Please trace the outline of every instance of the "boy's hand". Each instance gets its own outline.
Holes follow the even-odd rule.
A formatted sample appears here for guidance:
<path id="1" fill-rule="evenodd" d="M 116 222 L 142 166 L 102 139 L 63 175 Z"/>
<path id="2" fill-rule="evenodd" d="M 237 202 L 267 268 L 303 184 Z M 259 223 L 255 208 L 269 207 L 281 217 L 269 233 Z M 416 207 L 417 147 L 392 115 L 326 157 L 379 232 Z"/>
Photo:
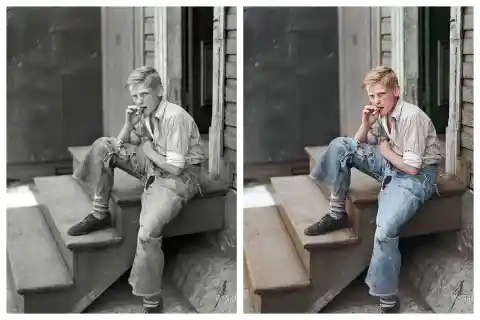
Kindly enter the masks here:
<path id="1" fill-rule="evenodd" d="M 371 105 L 366 105 L 363 110 L 362 117 L 362 125 L 365 127 L 369 127 L 377 120 L 378 116 L 379 108 Z"/>
<path id="2" fill-rule="evenodd" d="M 143 110 L 134 105 L 132 105 L 127 107 L 125 117 L 125 124 L 129 126 L 133 126 L 138 123 L 142 116 L 143 112 Z"/>

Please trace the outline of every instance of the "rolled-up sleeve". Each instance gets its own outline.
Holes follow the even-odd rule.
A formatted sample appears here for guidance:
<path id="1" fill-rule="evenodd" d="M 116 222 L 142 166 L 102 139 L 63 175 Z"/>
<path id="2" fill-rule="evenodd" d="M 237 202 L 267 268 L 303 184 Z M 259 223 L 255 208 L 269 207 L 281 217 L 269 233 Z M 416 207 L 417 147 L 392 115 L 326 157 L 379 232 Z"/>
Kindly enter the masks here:
<path id="1" fill-rule="evenodd" d="M 178 115 L 171 118 L 167 123 L 166 150 L 166 162 L 177 167 L 182 169 L 185 168 L 186 162 L 186 158 L 188 151 L 189 147 L 190 131 L 191 124 L 186 118 L 181 115 Z"/>
<path id="2" fill-rule="evenodd" d="M 425 151 L 427 142 L 428 134 L 430 123 L 427 121 L 423 121 L 423 120 L 420 114 L 414 114 L 406 120 L 405 124 L 406 134 L 404 142 L 403 157 L 405 165 L 406 164 L 416 168 L 422 168 L 422 157 Z"/>

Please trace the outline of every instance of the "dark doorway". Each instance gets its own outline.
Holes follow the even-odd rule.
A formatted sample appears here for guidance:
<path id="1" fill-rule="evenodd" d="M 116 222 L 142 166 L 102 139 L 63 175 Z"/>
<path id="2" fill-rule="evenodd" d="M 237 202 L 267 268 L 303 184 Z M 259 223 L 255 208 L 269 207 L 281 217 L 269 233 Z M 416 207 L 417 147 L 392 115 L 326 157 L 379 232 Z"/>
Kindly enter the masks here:
<path id="1" fill-rule="evenodd" d="M 213 37 L 213 7 L 190 7 L 182 9 L 183 33 L 183 59 L 182 63 L 183 83 L 183 99 L 184 106 L 193 117 L 198 125 L 201 134 L 207 134 L 211 123 L 212 111 L 212 94 L 213 54 L 212 49 L 213 45 L 212 41 Z"/>
<path id="2" fill-rule="evenodd" d="M 420 106 L 430 117 L 435 126 L 437 133 L 441 135 L 445 134 L 448 123 L 449 111 L 449 83 L 450 71 L 449 67 L 450 53 L 450 7 L 420 7 L 419 12 L 419 84 L 420 88 L 419 102 Z"/>

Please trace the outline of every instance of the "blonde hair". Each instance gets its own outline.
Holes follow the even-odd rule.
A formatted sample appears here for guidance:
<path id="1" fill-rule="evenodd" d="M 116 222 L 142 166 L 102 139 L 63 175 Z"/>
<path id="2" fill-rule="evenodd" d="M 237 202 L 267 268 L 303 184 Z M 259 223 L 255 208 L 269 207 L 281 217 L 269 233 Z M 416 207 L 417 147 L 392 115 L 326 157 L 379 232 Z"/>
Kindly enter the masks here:
<path id="1" fill-rule="evenodd" d="M 150 88 L 154 88 L 158 86 L 163 87 L 161 79 L 159 74 L 153 67 L 147 66 L 142 66 L 132 71 L 128 77 L 126 84 L 127 87 L 131 85 L 142 84 Z"/>
<path id="2" fill-rule="evenodd" d="M 378 66 L 368 72 L 365 76 L 362 87 L 364 89 L 368 89 L 373 85 L 379 83 L 388 88 L 392 90 L 399 86 L 398 79 L 394 71 L 390 68 L 382 66 Z"/>

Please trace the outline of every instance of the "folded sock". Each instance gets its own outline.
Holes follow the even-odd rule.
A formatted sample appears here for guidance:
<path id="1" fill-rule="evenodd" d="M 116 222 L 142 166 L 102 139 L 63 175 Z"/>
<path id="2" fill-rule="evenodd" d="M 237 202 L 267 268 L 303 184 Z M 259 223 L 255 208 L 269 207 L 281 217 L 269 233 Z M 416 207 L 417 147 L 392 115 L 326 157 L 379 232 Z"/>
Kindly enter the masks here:
<path id="1" fill-rule="evenodd" d="M 143 306 L 146 308 L 155 308 L 159 306 L 161 299 L 157 297 L 155 298 L 143 298 Z"/>
<path id="2" fill-rule="evenodd" d="M 340 219 L 344 217 L 346 213 L 345 210 L 345 201 L 346 197 L 342 195 L 337 195 L 331 194 L 330 201 L 329 210 L 329 214 L 332 218 L 336 219 Z"/>
<path id="3" fill-rule="evenodd" d="M 93 209 L 92 212 L 91 212 L 93 216 L 97 219 L 101 220 L 107 218 L 109 214 L 108 215 L 108 211 L 98 211 L 95 209 Z"/>
<path id="4" fill-rule="evenodd" d="M 92 208 L 92 215 L 99 220 L 107 218 L 109 214 L 108 213 L 108 203 L 104 203 L 100 201 L 100 197 L 96 195 L 95 195 L 93 199 Z"/>
<path id="5" fill-rule="evenodd" d="M 385 308 L 391 308 L 395 306 L 397 302 L 397 297 L 395 296 L 391 296 L 387 297 L 384 297 L 380 298 L 380 307 Z"/>

